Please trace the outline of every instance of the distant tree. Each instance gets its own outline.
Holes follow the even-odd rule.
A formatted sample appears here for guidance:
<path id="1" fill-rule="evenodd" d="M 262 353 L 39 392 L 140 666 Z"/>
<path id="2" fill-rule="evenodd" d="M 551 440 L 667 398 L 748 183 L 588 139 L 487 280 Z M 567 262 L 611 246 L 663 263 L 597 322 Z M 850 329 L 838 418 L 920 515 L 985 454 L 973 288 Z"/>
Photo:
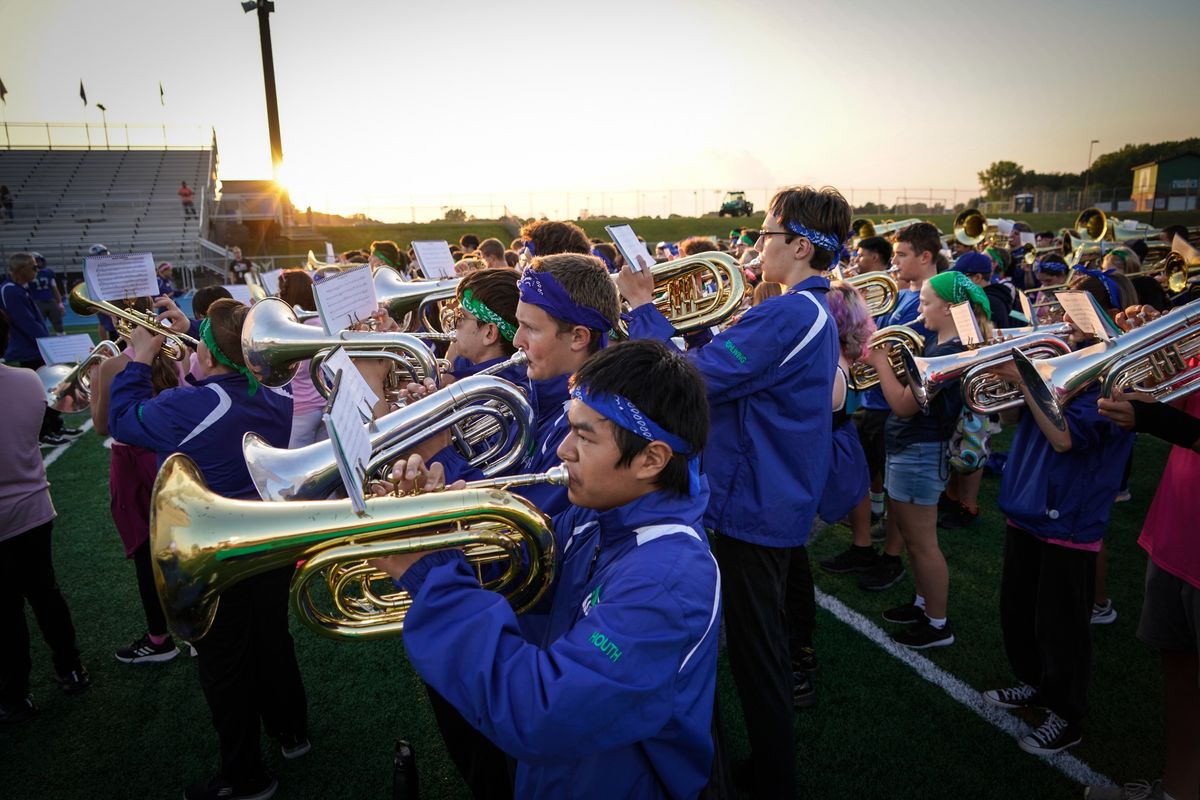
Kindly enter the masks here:
<path id="1" fill-rule="evenodd" d="M 1024 172 L 1023 168 L 1014 161 L 998 161 L 993 163 L 985 170 L 976 174 L 988 199 L 1000 199 L 1011 195 Z"/>
<path id="2" fill-rule="evenodd" d="M 453 208 L 447 210 L 444 216 L 444 220 L 448 222 L 459 223 L 467 221 L 467 214 L 462 208 Z"/>

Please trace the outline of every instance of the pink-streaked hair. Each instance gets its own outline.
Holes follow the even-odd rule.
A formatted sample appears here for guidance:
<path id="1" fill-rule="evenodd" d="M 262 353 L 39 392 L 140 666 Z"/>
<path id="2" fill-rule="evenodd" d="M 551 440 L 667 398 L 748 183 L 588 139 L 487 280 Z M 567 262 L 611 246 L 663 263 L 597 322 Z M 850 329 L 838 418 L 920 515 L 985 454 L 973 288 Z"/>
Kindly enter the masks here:
<path id="1" fill-rule="evenodd" d="M 876 330 L 876 325 L 861 294 L 853 285 L 841 280 L 833 280 L 827 298 L 830 312 L 837 326 L 841 351 L 852 362 L 865 356 L 870 339 Z"/>

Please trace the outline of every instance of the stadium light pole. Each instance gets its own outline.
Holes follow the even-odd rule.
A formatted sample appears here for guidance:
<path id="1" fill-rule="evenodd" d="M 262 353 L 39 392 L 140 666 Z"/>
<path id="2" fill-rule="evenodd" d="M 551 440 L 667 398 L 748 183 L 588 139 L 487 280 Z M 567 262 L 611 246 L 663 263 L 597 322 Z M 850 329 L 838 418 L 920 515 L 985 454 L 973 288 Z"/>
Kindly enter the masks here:
<path id="1" fill-rule="evenodd" d="M 1096 143 L 1099 143 L 1099 140 L 1091 140 L 1089 144 L 1089 150 L 1087 163 L 1087 167 L 1085 171 L 1084 182 L 1083 195 L 1080 200 L 1081 207 L 1086 200 L 1086 195 L 1089 183 L 1090 183 L 1090 171 L 1092 160 L 1093 148 Z"/>
<path id="2" fill-rule="evenodd" d="M 266 99 L 268 125 L 272 160 L 273 178 L 278 179 L 279 169 L 283 159 L 273 62 L 273 56 L 268 15 L 275 10 L 275 4 L 270 0 L 242 0 L 241 5 L 245 13 L 256 11 L 258 17 Z"/>

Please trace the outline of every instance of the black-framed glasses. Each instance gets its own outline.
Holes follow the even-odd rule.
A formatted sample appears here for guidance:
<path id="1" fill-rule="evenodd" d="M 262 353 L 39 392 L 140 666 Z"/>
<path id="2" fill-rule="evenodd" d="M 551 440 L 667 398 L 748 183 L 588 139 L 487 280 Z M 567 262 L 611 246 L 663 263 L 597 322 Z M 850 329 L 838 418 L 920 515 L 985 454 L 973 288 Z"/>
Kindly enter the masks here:
<path id="1" fill-rule="evenodd" d="M 774 235 L 795 236 L 800 234 L 791 233 L 791 231 L 773 231 L 761 229 L 757 231 L 759 238 L 767 236 Z"/>

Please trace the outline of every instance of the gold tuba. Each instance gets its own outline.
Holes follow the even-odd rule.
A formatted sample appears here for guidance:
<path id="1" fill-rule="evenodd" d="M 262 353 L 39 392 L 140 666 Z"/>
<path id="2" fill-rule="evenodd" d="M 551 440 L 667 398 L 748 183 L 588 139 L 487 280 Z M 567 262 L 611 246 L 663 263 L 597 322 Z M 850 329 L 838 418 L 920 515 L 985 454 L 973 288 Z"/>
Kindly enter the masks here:
<path id="1" fill-rule="evenodd" d="M 889 362 L 895 374 L 903 381 L 906 375 L 900 353 L 906 349 L 917 356 L 922 355 L 924 347 L 924 340 L 912 327 L 922 322 L 922 316 L 906 324 L 888 326 L 875 331 L 868 346 L 873 350 L 891 343 L 893 350 Z M 860 391 L 868 389 L 878 385 L 879 379 L 875 369 L 862 361 L 856 361 L 851 365 L 848 383 L 850 388 Z"/>
<path id="2" fill-rule="evenodd" d="M 114 356 L 120 355 L 121 349 L 118 343 L 103 339 L 78 365 L 70 366 L 65 364 L 47 365 L 38 368 L 36 372 L 46 392 L 46 403 L 53 410 L 65 413 L 79 412 L 87 409 L 90 405 L 90 369 L 96 364 Z"/>
<path id="3" fill-rule="evenodd" d="M 395 332 L 342 331 L 333 336 L 326 335 L 322 329 L 300 323 L 294 310 L 279 298 L 267 298 L 252 307 L 246 317 L 241 334 L 241 342 L 246 365 L 260 382 L 269 387 L 280 387 L 291 381 L 301 360 L 310 360 L 310 373 L 314 387 L 324 396 L 328 396 L 328 387 L 320 369 L 325 358 L 336 348 L 342 347 L 351 358 L 383 358 L 392 362 L 394 371 L 407 372 L 412 381 L 419 383 L 426 377 L 437 379 L 437 362 L 427 345 L 411 334 Z"/>
<path id="4" fill-rule="evenodd" d="M 497 475 L 522 462 L 533 450 L 536 416 L 524 394 L 516 385 L 497 377 L 472 375 L 372 421 L 367 428 L 373 455 L 367 465 L 368 476 L 379 471 L 424 440 L 461 424 L 469 430 L 480 430 L 479 438 L 490 436 L 494 428 L 484 430 L 483 420 L 498 423 L 503 435 L 480 452 L 467 456 L 472 466 L 477 466 L 487 475 Z M 342 484 L 331 442 L 324 441 L 293 449 L 272 447 L 257 434 L 247 433 L 243 440 L 243 453 L 250 476 L 262 498 L 269 501 L 318 500 L 330 497 Z M 481 442 L 471 441 L 473 447 Z"/>
<path id="5" fill-rule="evenodd" d="M 898 300 L 899 287 L 897 280 L 885 271 L 874 271 L 860 274 L 843 279 L 848 283 L 855 287 L 863 297 L 869 310 L 870 316 L 874 317 L 891 313 Z"/>
<path id="6" fill-rule="evenodd" d="M 1139 328 L 1065 355 L 1033 362 L 1018 351 L 1013 353 L 1014 361 L 1035 401 L 1050 420 L 1062 431 L 1066 425 L 1062 409 L 1074 397 L 1095 382 L 1102 381 L 1101 394 L 1107 397 L 1118 396 L 1126 390 L 1143 391 L 1153 395 L 1158 402 L 1170 402 L 1183 397 L 1200 387 L 1200 368 L 1192 365 L 1193 360 L 1200 357 L 1200 300 L 1188 304 Z"/>
<path id="7" fill-rule="evenodd" d="M 86 283 L 81 282 L 70 291 L 68 302 L 73 311 L 83 317 L 101 312 L 114 317 L 114 323 L 119 333 L 126 338 L 130 336 L 134 327 L 140 326 L 156 334 L 167 338 L 161 349 L 164 356 L 177 361 L 183 359 L 187 352 L 187 348 L 195 349 L 200 342 L 185 333 L 179 333 L 158 322 L 157 315 L 131 307 L 117 306 L 106 301 L 94 300 L 88 295 Z"/>
<path id="8" fill-rule="evenodd" d="M 745 283 L 741 265 L 729 254 L 717 251 L 708 251 L 683 258 L 652 265 L 650 269 L 655 281 L 654 304 L 681 335 L 721 324 L 739 309 L 745 290 Z M 625 322 L 619 320 L 616 328 L 623 337 L 629 336 Z"/>
<path id="9" fill-rule="evenodd" d="M 221 593 L 248 577 L 304 561 L 292 579 L 290 601 L 301 622 L 329 637 L 373 638 L 400 633 L 409 603 L 406 593 L 395 591 L 385 576 L 363 562 L 368 558 L 462 547 L 474 566 L 503 561 L 507 568 L 484 586 L 504 594 L 518 611 L 533 606 L 551 583 L 555 570 L 554 538 L 548 518 L 522 497 L 493 488 L 472 488 L 406 497 L 368 497 L 365 516 L 357 517 L 349 501 L 300 502 L 281 505 L 224 498 L 208 490 L 196 465 L 183 454 L 173 454 L 161 468 L 152 493 L 150 543 L 156 585 L 171 631 L 188 640 L 203 637 L 213 622 Z M 565 472 L 533 476 L 541 480 L 563 480 Z"/>

